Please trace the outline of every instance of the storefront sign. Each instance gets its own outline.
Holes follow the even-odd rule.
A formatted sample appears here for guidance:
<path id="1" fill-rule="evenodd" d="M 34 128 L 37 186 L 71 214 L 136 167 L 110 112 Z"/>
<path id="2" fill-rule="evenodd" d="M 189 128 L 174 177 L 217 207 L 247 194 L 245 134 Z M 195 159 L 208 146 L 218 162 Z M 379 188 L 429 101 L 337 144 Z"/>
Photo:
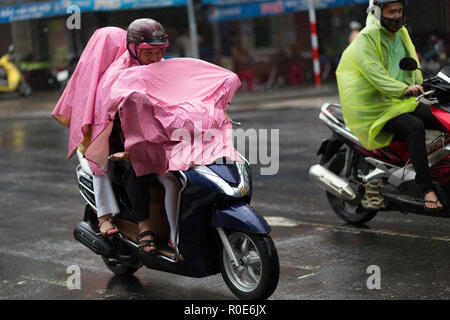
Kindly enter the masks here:
<path id="1" fill-rule="evenodd" d="M 74 5 L 79 7 L 81 11 L 97 11 L 120 10 L 124 10 L 146 8 L 153 8 L 177 6 L 186 6 L 186 0 L 55 0 L 53 1 L 49 1 L 25 4 L 18 6 L 0 8 L 0 23 L 7 23 L 15 21 L 49 17 L 67 14 L 67 8 Z"/>
<path id="2" fill-rule="evenodd" d="M 0 23 L 9 22 L 19 20 L 25 20 L 44 17 L 53 15 L 54 11 L 59 11 L 59 7 L 57 2 L 53 1 L 49 2 L 43 2 L 28 4 L 20 6 L 8 7 L 0 9 Z"/>
<path id="3" fill-rule="evenodd" d="M 186 5 L 186 0 L 58 0 L 62 8 L 66 8 L 71 5 L 76 5 L 80 7 L 82 11 L 98 11 L 121 10 L 133 9 L 146 8 L 165 7 L 176 6 L 182 6 Z"/>
<path id="4" fill-rule="evenodd" d="M 76 5 L 80 7 L 84 11 L 96 11 L 119 10 L 133 9 L 146 8 L 165 7 L 176 6 L 182 6 L 186 5 L 186 0 L 59 0 L 59 1 L 64 9 L 71 5 Z"/>
<path id="5" fill-rule="evenodd" d="M 203 0 L 202 4 L 214 4 L 208 11 L 208 18 L 209 22 L 215 22 L 260 17 L 265 16 L 282 14 L 308 10 L 308 0 L 278 0 L 274 1 L 240 0 Z M 367 4 L 368 0 L 315 0 L 315 8 L 320 9 L 359 4 Z"/>
<path id="6" fill-rule="evenodd" d="M 325 8 L 343 6 L 358 4 L 369 4 L 368 0 L 314 0 L 316 8 Z M 221 6 L 230 5 L 238 5 L 263 2 L 269 0 L 202 0 L 202 4 L 212 4 Z M 300 2 L 305 2 L 307 6 L 307 0 L 300 0 Z"/>

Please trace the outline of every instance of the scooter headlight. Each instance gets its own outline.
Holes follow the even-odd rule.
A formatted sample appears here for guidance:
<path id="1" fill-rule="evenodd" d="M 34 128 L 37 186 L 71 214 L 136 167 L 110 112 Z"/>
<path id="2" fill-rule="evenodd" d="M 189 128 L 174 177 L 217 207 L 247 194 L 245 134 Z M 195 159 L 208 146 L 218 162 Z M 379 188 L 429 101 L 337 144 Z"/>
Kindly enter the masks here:
<path id="1" fill-rule="evenodd" d="M 213 171 L 209 166 L 199 166 L 194 170 L 205 178 L 212 182 L 224 193 L 229 196 L 234 197 L 242 197 L 246 195 L 250 190 L 250 179 L 247 168 L 244 163 L 239 162 L 235 162 L 233 165 L 237 171 L 238 179 L 237 184 L 228 182 L 231 179 L 223 178 L 222 175 L 221 170 L 216 168 L 215 167 Z M 214 165 L 217 166 L 222 166 L 220 165 Z"/>

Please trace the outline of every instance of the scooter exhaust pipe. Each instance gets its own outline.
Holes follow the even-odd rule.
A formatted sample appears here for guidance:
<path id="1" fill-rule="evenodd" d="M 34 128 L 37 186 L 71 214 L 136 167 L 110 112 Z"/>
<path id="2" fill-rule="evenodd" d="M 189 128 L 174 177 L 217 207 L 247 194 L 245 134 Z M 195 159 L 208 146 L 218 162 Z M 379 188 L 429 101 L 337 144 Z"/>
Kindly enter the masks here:
<path id="1" fill-rule="evenodd" d="M 309 173 L 310 178 L 312 181 L 317 183 L 321 186 L 327 191 L 336 196 L 344 200 L 351 201 L 356 198 L 356 194 L 354 190 L 350 187 L 349 183 L 329 170 L 324 167 L 320 165 L 315 165 L 310 168 Z"/>
<path id="2" fill-rule="evenodd" d="M 98 255 L 101 255 L 107 257 L 114 257 L 114 252 L 109 242 L 100 235 L 95 232 L 89 224 L 85 222 L 81 222 L 75 227 L 74 232 L 74 238 L 81 243 Z"/>

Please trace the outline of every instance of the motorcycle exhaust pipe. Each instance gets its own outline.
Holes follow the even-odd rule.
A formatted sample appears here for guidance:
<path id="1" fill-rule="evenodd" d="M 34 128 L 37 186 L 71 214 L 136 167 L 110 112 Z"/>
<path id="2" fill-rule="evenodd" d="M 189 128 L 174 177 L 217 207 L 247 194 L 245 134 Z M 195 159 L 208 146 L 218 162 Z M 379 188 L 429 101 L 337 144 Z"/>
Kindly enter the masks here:
<path id="1" fill-rule="evenodd" d="M 81 243 L 98 255 L 101 255 L 107 257 L 114 257 L 114 252 L 109 242 L 100 235 L 94 231 L 90 225 L 85 222 L 81 222 L 75 227 L 74 232 L 74 238 Z"/>
<path id="2" fill-rule="evenodd" d="M 343 179 L 321 165 L 315 165 L 310 168 L 309 173 L 310 178 L 312 181 L 317 183 L 321 186 L 327 191 L 336 196 L 344 200 L 351 201 L 356 198 L 356 194 L 354 190 L 350 186 L 348 182 Z"/>

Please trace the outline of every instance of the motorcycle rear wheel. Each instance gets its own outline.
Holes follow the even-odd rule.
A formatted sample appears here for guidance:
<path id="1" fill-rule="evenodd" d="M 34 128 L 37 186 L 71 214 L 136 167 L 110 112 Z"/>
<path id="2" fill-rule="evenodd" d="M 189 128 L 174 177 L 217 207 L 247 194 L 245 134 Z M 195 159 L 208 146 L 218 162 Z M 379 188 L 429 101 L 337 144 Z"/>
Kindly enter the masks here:
<path id="1" fill-rule="evenodd" d="M 362 225 L 370 221 L 377 215 L 378 211 L 374 211 L 363 208 L 361 202 L 356 203 L 344 200 L 328 192 L 327 193 L 327 197 L 330 205 L 334 211 L 337 215 L 339 217 L 346 222 L 355 225 Z M 329 170 L 338 175 L 342 177 L 342 172 L 344 168 L 345 162 L 345 154 L 339 153 L 332 159 L 329 166 Z"/>
<path id="2" fill-rule="evenodd" d="M 240 299 L 245 300 L 255 300 L 266 299 L 271 296 L 277 286 L 279 278 L 279 260 L 275 246 L 270 236 L 264 235 L 258 235 L 235 231 L 229 231 L 227 236 L 234 252 L 240 264 L 237 268 L 233 263 L 233 260 L 223 247 L 220 257 L 220 264 L 222 276 L 229 289 Z"/>

